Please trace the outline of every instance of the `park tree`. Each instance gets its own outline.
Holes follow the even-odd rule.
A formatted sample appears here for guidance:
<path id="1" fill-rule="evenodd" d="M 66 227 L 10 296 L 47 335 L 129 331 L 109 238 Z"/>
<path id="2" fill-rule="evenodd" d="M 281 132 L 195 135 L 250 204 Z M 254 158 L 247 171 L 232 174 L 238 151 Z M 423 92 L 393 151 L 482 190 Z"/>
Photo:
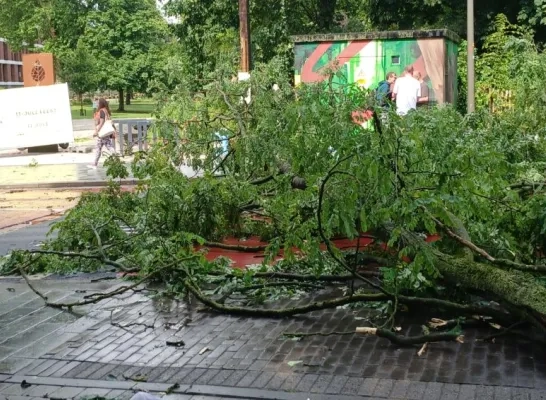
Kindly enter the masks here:
<path id="1" fill-rule="evenodd" d="M 62 81 L 67 82 L 70 89 L 77 95 L 80 102 L 80 114 L 83 115 L 83 95 L 88 92 L 96 90 L 98 86 L 99 78 L 99 71 L 94 58 L 91 54 L 90 49 L 80 40 L 75 49 L 66 49 L 64 52 L 59 50 L 57 68 L 57 74 Z"/>
<path id="2" fill-rule="evenodd" d="M 0 7 L 2 11 L 0 18 L 0 36 L 7 39 L 11 46 L 16 49 L 24 47 L 31 47 L 35 44 L 43 44 L 47 50 L 54 50 L 56 46 L 75 48 L 85 28 L 87 14 L 94 6 L 94 2 L 62 0 L 32 1 L 8 0 L 0 0 Z"/>
<path id="3" fill-rule="evenodd" d="M 159 47 L 165 44 L 169 36 L 168 26 L 158 10 L 154 1 L 150 0 L 105 0 L 99 2 L 87 16 L 87 24 L 83 38 L 97 61 L 103 83 L 106 87 L 117 90 L 119 95 L 119 111 L 123 111 L 125 101 L 124 92 L 132 90 L 144 90 L 155 64 L 155 57 Z"/>
<path id="4" fill-rule="evenodd" d="M 466 3 L 455 0 L 390 0 L 386 1 L 372 0 L 363 1 L 363 6 L 368 10 L 367 14 L 372 25 L 377 29 L 411 29 L 434 28 L 449 28 L 463 37 L 466 35 Z M 491 2 L 474 1 L 476 35 L 480 43 L 488 34 L 491 23 L 497 14 L 504 14 L 511 23 L 517 23 L 524 27 L 532 29 L 535 33 L 535 41 L 546 42 L 546 16 L 543 0 L 522 0 L 518 1 L 506 0 Z"/>
<path id="5" fill-rule="evenodd" d="M 359 2 L 351 0 L 336 1 L 308 0 L 287 1 L 283 0 L 276 0 L 267 2 L 249 1 L 252 63 L 267 62 L 275 57 L 284 57 L 287 72 L 292 67 L 292 44 L 289 36 L 297 34 L 354 30 L 361 30 L 368 26 L 364 11 Z M 217 0 L 209 0 L 198 2 L 191 0 L 165 0 L 165 12 L 169 15 L 177 18 L 177 23 L 173 24 L 174 31 L 189 58 L 193 60 L 192 73 L 200 82 L 204 80 L 225 60 L 232 60 L 234 66 L 237 65 L 238 55 L 236 51 L 239 45 L 239 26 L 238 3 L 233 1 Z"/>
<path id="6" fill-rule="evenodd" d="M 11 46 L 19 48 L 39 43 L 44 46 L 44 50 L 53 52 L 60 65 L 73 62 L 73 52 L 76 52 L 80 41 L 89 50 L 96 62 L 101 85 L 118 91 L 120 95 L 119 109 L 124 110 L 124 92 L 135 90 L 144 90 L 155 66 L 155 57 L 159 48 L 169 39 L 169 32 L 166 21 L 162 17 L 153 0 L 97 0 L 83 1 L 61 0 L 35 1 L 3 0 L 0 4 L 2 11 L 0 18 L 0 36 L 7 38 Z M 72 59 L 65 61 L 61 59 L 66 56 Z"/>
<path id="7" fill-rule="evenodd" d="M 168 16 L 176 17 L 177 21 L 172 27 L 186 58 L 185 69 L 189 75 L 193 77 L 196 86 L 203 86 L 210 72 L 215 70 L 217 60 L 231 58 L 235 65 L 237 61 L 238 33 L 238 3 L 220 0 L 191 1 L 185 0 L 170 0 L 165 2 L 164 9 Z"/>

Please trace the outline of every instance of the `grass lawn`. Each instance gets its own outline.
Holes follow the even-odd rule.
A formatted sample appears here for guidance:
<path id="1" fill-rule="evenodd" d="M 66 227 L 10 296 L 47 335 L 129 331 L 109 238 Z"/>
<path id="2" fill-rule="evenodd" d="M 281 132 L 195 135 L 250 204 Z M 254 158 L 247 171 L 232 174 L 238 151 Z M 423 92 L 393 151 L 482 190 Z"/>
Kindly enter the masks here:
<path id="1" fill-rule="evenodd" d="M 118 104 L 111 101 L 110 106 L 113 115 L 112 116 L 113 119 L 128 118 L 150 118 L 152 112 L 155 108 L 155 102 L 151 99 L 135 99 L 131 101 L 131 105 L 125 105 L 125 111 L 121 112 L 117 111 Z M 86 113 L 84 116 L 80 115 L 80 105 L 71 105 L 72 118 L 73 120 L 82 119 L 89 119 L 93 117 L 92 105 L 84 105 L 83 109 Z"/>

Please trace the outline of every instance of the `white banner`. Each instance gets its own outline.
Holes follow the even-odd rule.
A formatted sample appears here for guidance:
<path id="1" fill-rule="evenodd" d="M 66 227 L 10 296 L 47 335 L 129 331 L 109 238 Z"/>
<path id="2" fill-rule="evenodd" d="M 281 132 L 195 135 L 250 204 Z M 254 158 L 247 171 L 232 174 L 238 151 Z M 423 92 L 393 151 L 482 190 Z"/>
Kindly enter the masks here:
<path id="1" fill-rule="evenodd" d="M 29 147 L 74 142 L 69 95 L 67 84 L 57 84 L 55 85 L 30 87 L 24 88 L 0 90 L 0 148 L 16 148 Z"/>

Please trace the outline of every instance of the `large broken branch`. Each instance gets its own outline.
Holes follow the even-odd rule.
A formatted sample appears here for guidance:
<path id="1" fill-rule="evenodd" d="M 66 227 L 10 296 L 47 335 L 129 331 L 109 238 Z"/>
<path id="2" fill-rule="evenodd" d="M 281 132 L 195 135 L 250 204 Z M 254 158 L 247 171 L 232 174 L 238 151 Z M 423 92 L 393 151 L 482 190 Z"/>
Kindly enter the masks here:
<path id="1" fill-rule="evenodd" d="M 97 255 L 91 254 L 72 252 L 64 252 L 48 250 L 32 250 L 27 252 L 30 254 L 55 255 L 62 257 L 69 258 L 79 258 L 96 260 L 101 262 L 107 265 L 114 267 L 119 270 L 125 272 L 137 272 L 139 268 L 128 268 L 121 264 L 115 261 L 106 258 L 104 254 Z"/>
<path id="2" fill-rule="evenodd" d="M 104 293 L 98 294 L 87 300 L 80 301 L 69 303 L 55 303 L 49 302 L 48 298 L 36 289 L 26 274 L 23 268 L 19 268 L 19 272 L 31 290 L 45 301 L 46 306 L 60 309 L 65 308 L 69 309 L 76 307 L 92 304 L 95 304 L 105 299 L 113 297 L 122 294 L 139 286 L 151 278 L 154 273 L 150 274 L 134 283 L 133 285 L 127 286 L 122 286 L 112 291 Z"/>
<path id="3" fill-rule="evenodd" d="M 443 223 L 429 213 L 429 215 L 437 225 L 451 237 L 464 246 L 483 257 L 492 263 L 501 267 L 516 269 L 521 271 L 542 273 L 546 273 L 546 265 L 531 265 L 519 263 L 505 259 L 499 259 L 492 256 L 483 249 L 474 244 L 469 240 L 458 235 L 452 231 Z"/>
<path id="4" fill-rule="evenodd" d="M 201 302 L 208 307 L 214 310 L 234 315 L 252 316 L 259 317 L 271 317 L 275 318 L 292 316 L 325 309 L 333 308 L 353 303 L 364 302 L 381 302 L 394 300 L 394 296 L 381 293 L 355 294 L 317 302 L 313 302 L 303 306 L 278 309 L 270 309 L 246 307 L 241 307 L 226 305 L 220 303 L 203 294 L 189 278 L 184 281 L 185 287 Z M 399 304 L 410 305 L 448 310 L 467 315 L 488 315 L 501 320 L 508 320 L 509 314 L 496 308 L 483 305 L 468 305 L 456 303 L 440 299 L 397 295 Z"/>
<path id="5" fill-rule="evenodd" d="M 542 316 L 546 316 L 546 287 L 537 282 L 532 275 L 518 270 L 507 271 L 490 264 L 477 262 L 446 254 L 432 247 L 413 232 L 404 231 L 402 236 L 403 241 L 417 247 L 426 248 L 425 250 L 433 254 L 436 259 L 434 264 L 440 273 L 447 281 L 467 290 L 488 294 L 497 299 L 501 299 L 508 304 L 535 312 Z M 540 326 L 546 333 L 546 322 L 541 322 Z M 533 324 L 537 325 L 537 319 L 533 318 Z"/>

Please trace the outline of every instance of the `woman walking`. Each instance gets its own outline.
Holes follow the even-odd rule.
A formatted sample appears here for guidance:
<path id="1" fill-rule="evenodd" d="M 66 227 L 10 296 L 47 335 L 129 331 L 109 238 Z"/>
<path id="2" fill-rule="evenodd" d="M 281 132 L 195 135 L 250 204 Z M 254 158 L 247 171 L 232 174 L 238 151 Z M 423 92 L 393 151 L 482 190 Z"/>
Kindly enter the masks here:
<path id="1" fill-rule="evenodd" d="M 94 116 L 95 120 L 95 132 L 93 136 L 97 138 L 96 147 L 95 157 L 93 165 L 89 165 L 90 168 L 95 169 L 97 168 L 99 160 L 102 154 L 103 147 L 105 147 L 113 154 L 115 154 L 115 148 L 113 145 L 112 139 L 115 138 L 115 131 L 111 134 L 107 136 L 100 138 L 99 133 L 106 121 L 111 119 L 111 115 L 108 103 L 104 98 L 100 98 L 98 102 L 98 110 Z"/>

